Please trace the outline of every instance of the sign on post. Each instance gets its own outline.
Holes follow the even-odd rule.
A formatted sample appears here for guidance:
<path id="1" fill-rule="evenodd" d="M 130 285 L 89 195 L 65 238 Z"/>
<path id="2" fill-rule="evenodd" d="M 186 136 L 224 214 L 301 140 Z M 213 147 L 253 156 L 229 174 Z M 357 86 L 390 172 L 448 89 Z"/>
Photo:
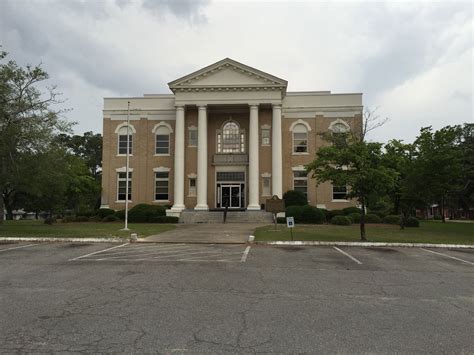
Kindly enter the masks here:
<path id="1" fill-rule="evenodd" d="M 295 224 L 294 221 L 294 217 L 288 217 L 286 218 L 287 226 L 290 230 L 291 235 L 291 239 L 293 242 L 293 229 Z"/>
<path id="2" fill-rule="evenodd" d="M 277 214 L 280 212 L 284 212 L 285 210 L 285 202 L 276 195 L 275 195 L 270 199 L 266 199 L 265 209 L 268 213 L 269 212 L 273 213 L 274 216 L 275 230 L 277 229 Z"/>

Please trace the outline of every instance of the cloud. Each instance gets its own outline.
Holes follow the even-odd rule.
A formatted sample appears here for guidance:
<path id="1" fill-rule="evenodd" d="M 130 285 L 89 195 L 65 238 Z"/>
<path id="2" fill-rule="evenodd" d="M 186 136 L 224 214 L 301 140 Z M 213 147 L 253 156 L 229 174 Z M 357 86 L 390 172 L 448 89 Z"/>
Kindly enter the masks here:
<path id="1" fill-rule="evenodd" d="M 26 1 L 0 0 L 0 44 L 21 64 L 42 62 L 73 108 L 69 118 L 80 122 L 78 131 L 95 130 L 100 132 L 102 125 L 102 100 L 104 96 L 140 96 L 144 93 L 169 93 L 168 82 L 226 57 L 230 57 L 289 81 L 289 90 L 331 90 L 335 92 L 364 92 L 364 103 L 370 107 L 380 106 L 380 113 L 391 118 L 391 123 L 373 132 L 371 138 L 385 140 L 394 135 L 399 138 L 412 139 L 422 125 L 431 122 L 440 126 L 459 120 L 472 121 L 472 10 L 469 3 L 445 3 L 313 2 L 209 2 L 204 0 L 158 1 L 145 0 L 63 1 L 58 0 Z"/>

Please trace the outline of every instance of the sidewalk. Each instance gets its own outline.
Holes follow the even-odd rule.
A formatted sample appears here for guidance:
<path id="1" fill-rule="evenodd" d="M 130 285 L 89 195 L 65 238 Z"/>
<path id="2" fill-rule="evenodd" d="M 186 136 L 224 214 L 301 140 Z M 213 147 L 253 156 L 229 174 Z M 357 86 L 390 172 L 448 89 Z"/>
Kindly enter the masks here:
<path id="1" fill-rule="evenodd" d="M 255 228 L 266 225 L 267 224 L 243 223 L 231 223 L 225 224 L 208 223 L 204 224 L 179 224 L 176 229 L 141 239 L 140 242 L 157 242 L 190 243 L 247 243 L 249 235 L 253 234 Z"/>

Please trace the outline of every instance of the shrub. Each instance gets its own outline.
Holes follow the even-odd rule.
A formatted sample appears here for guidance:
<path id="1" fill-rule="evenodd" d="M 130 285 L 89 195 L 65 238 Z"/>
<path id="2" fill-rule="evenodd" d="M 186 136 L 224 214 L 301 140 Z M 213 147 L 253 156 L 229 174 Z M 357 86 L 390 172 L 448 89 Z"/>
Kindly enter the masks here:
<path id="1" fill-rule="evenodd" d="M 314 206 L 306 205 L 302 207 L 301 220 L 302 223 L 321 224 L 323 224 L 325 220 L 325 216 L 323 212 Z"/>
<path id="2" fill-rule="evenodd" d="M 440 215 L 434 215 L 433 218 L 435 220 L 442 220 L 442 216 Z"/>
<path id="3" fill-rule="evenodd" d="M 108 215 L 102 219 L 102 222 L 115 222 L 119 220 L 119 219 L 116 215 L 112 214 L 110 215 Z"/>
<path id="4" fill-rule="evenodd" d="M 350 225 L 352 224 L 352 220 L 349 217 L 341 215 L 336 215 L 338 216 L 334 216 L 331 220 L 331 223 L 337 225 L 344 225 L 342 226 Z"/>
<path id="5" fill-rule="evenodd" d="M 77 222 L 89 222 L 89 217 L 85 216 L 77 216 L 75 220 Z"/>
<path id="6" fill-rule="evenodd" d="M 56 219 L 52 217 L 48 217 L 44 219 L 44 223 L 49 225 L 53 225 L 51 224 L 56 223 Z"/>
<path id="7" fill-rule="evenodd" d="M 321 210 L 324 214 L 325 216 L 325 220 L 327 223 L 330 219 L 330 211 L 329 211 L 326 209 L 320 209 L 320 212 Z"/>
<path id="8" fill-rule="evenodd" d="M 290 191 L 285 192 L 283 196 L 284 202 L 285 200 L 285 207 L 292 206 L 303 206 L 308 204 L 307 197 L 300 191 L 292 190 L 288 190 Z"/>
<path id="9" fill-rule="evenodd" d="M 74 222 L 76 221 L 76 217 L 72 216 L 64 216 L 61 221 L 63 223 L 69 223 Z"/>
<path id="10" fill-rule="evenodd" d="M 284 217 L 277 217 L 277 223 L 280 224 L 286 224 L 286 218 Z"/>
<path id="11" fill-rule="evenodd" d="M 96 214 L 96 211 L 92 210 L 94 209 L 83 208 L 79 208 L 76 214 L 77 216 L 81 216 L 90 217 Z"/>
<path id="12" fill-rule="evenodd" d="M 343 211 L 344 215 L 349 215 L 355 213 L 361 214 L 361 210 L 359 208 L 355 207 L 348 207 L 343 209 L 342 208 L 342 213 Z"/>
<path id="13" fill-rule="evenodd" d="M 92 222 L 100 222 L 103 220 L 98 216 L 91 216 L 90 218 L 89 216 L 89 221 Z"/>
<path id="14" fill-rule="evenodd" d="M 361 214 L 358 212 L 353 212 L 355 213 L 351 213 L 346 216 L 349 217 L 352 221 L 354 223 L 360 223 L 361 218 Z"/>
<path id="15" fill-rule="evenodd" d="M 285 212 L 286 217 L 294 217 L 295 223 L 298 222 L 298 223 L 301 222 L 303 210 L 303 206 L 298 206 L 294 205 L 296 206 L 290 206 L 286 207 Z"/>
<path id="16" fill-rule="evenodd" d="M 382 220 L 378 215 L 369 213 L 365 215 L 365 223 L 382 223 Z"/>
<path id="17" fill-rule="evenodd" d="M 152 218 L 160 216 L 165 216 L 166 212 L 163 206 L 143 204 L 139 204 L 130 209 L 128 214 L 128 218 L 129 222 L 136 223 L 142 223 L 151 222 Z"/>
<path id="18" fill-rule="evenodd" d="M 333 220 L 331 219 L 335 216 L 344 215 L 344 212 L 341 210 L 330 210 L 329 213 L 329 220 Z"/>
<path id="19" fill-rule="evenodd" d="M 125 210 L 123 209 L 124 210 L 119 210 L 115 212 L 115 215 L 121 220 L 125 220 Z"/>
<path id="20" fill-rule="evenodd" d="M 401 221 L 401 219 L 400 215 L 388 215 L 383 218 L 383 222 L 387 224 L 399 225 Z"/>
<path id="21" fill-rule="evenodd" d="M 150 221 L 150 222 L 155 223 L 178 223 L 179 219 L 179 217 L 171 216 L 158 216 L 156 217 L 152 217 Z"/>
<path id="22" fill-rule="evenodd" d="M 100 218 L 102 219 L 107 216 L 110 215 L 114 215 L 115 213 L 116 212 L 112 209 L 106 208 L 102 208 L 98 210 L 96 215 Z"/>
<path id="23" fill-rule="evenodd" d="M 419 220 L 417 218 L 410 216 L 411 217 L 407 217 L 404 221 L 404 226 L 407 227 L 419 227 Z"/>

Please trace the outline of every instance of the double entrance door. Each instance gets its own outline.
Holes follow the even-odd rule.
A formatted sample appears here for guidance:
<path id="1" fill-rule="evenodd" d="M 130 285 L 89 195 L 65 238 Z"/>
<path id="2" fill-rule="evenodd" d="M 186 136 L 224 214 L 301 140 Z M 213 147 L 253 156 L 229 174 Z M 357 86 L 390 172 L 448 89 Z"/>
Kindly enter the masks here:
<path id="1" fill-rule="evenodd" d="M 221 208 L 225 208 L 226 206 L 229 208 L 241 208 L 242 193 L 242 189 L 240 184 L 233 185 L 229 184 L 228 185 L 220 184 L 220 195 L 221 199 L 220 204 Z"/>

